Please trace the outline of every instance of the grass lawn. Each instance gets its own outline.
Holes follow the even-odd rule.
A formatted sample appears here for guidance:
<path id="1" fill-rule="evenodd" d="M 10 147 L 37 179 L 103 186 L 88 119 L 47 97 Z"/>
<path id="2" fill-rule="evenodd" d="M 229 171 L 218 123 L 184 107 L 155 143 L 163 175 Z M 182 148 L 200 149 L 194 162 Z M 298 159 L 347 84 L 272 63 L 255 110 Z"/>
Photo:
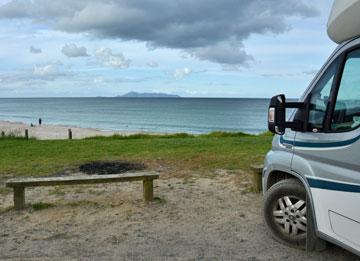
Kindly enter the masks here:
<path id="1" fill-rule="evenodd" d="M 271 148 L 272 135 L 267 133 L 260 135 L 249 135 L 241 133 L 228 133 L 216 132 L 206 135 L 194 136 L 185 134 L 165 135 L 135 135 L 127 137 L 118 136 L 108 137 L 97 137 L 78 140 L 38 140 L 32 139 L 28 140 L 10 137 L 0 139 L 0 177 L 19 176 L 44 176 L 63 172 L 67 170 L 77 171 L 80 164 L 96 160 L 120 160 L 133 161 L 146 164 L 149 170 L 163 168 L 170 173 L 194 171 L 198 173 L 210 173 L 216 169 L 237 169 L 248 170 L 251 164 L 262 163 L 266 152 Z"/>

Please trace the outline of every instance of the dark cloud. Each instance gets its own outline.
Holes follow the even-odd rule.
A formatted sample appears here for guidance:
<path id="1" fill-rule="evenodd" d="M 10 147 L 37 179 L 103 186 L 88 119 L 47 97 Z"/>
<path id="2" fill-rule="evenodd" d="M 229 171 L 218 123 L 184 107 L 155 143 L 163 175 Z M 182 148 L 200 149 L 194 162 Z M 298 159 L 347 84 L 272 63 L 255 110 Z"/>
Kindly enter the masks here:
<path id="1" fill-rule="evenodd" d="M 30 46 L 29 51 L 32 53 L 37 54 L 42 53 L 42 52 L 41 48 L 37 48 L 33 46 Z"/>
<path id="2" fill-rule="evenodd" d="M 77 57 L 84 57 L 88 56 L 86 47 L 80 46 L 79 47 L 74 44 L 65 44 L 61 51 L 65 56 L 72 58 Z"/>
<path id="3" fill-rule="evenodd" d="M 305 4 L 304 0 L 209 0 L 184 0 L 180 1 L 158 0 L 151 1 L 145 0 L 104 0 L 100 1 L 90 0 L 65 0 L 61 1 L 39 0 L 28 1 L 24 0 L 14 0 L 0 7 L 0 18 L 27 18 L 39 23 L 46 23 L 54 29 L 72 33 L 89 33 L 95 37 L 145 41 L 151 48 L 162 47 L 175 48 L 180 49 L 200 59 L 222 64 L 239 65 L 246 65 L 253 58 L 245 52 L 242 44 L 244 40 L 252 34 L 272 33 L 277 34 L 282 33 L 289 29 L 286 18 L 292 16 L 311 17 L 319 14 L 315 9 Z"/>

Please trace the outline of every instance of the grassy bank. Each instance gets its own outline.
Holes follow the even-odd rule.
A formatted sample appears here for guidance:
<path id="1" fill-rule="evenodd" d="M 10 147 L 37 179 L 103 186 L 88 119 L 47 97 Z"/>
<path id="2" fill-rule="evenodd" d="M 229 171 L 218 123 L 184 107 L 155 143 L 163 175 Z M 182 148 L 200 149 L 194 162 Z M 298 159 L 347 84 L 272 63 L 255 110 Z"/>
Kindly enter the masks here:
<path id="1" fill-rule="evenodd" d="M 265 154 L 271 147 L 272 136 L 268 134 L 256 135 L 249 135 L 241 133 L 228 133 L 217 132 L 206 135 L 194 136 L 186 134 L 164 135 L 134 135 L 126 137 L 121 136 L 105 137 L 97 137 L 80 140 L 29 140 L 14 138 L 0 138 L 0 178 L 6 176 L 38 176 L 49 175 L 66 171 L 76 171 L 79 165 L 93 160 L 124 160 L 145 163 L 149 169 L 162 169 L 170 173 L 194 171 L 198 173 L 212 172 L 216 169 L 237 169 L 248 170 L 250 164 L 262 163 Z"/>

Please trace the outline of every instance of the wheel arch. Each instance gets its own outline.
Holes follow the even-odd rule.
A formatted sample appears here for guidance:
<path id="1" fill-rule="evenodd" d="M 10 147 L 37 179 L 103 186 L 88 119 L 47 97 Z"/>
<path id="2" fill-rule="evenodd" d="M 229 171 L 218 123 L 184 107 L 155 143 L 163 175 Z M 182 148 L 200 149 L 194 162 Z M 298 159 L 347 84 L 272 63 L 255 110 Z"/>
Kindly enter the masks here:
<path id="1" fill-rule="evenodd" d="M 312 206 L 313 205 L 311 191 L 310 193 L 310 188 L 306 180 L 306 178 L 299 174 L 293 171 L 289 172 L 278 170 L 272 170 L 268 175 L 266 181 L 266 185 L 265 190 L 267 191 L 270 187 L 279 182 L 286 179 L 295 179 L 299 180 L 304 187 L 306 191 L 307 195 L 311 201 Z"/>
<path id="2" fill-rule="evenodd" d="M 298 179 L 296 176 L 291 174 L 287 172 L 275 170 L 270 173 L 269 174 L 267 180 L 266 186 L 266 190 L 270 189 L 273 185 L 283 180 L 288 179 Z M 301 181 L 300 178 L 299 180 Z"/>

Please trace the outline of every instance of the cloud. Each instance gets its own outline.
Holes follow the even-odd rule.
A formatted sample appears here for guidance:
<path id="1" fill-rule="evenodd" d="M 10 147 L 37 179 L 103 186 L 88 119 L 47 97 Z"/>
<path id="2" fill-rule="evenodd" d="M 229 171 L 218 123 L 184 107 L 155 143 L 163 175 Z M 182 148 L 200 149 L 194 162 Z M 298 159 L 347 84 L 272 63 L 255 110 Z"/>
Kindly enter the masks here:
<path id="1" fill-rule="evenodd" d="M 29 51 L 32 53 L 37 54 L 42 53 L 42 52 L 41 48 L 37 48 L 33 46 L 30 46 Z"/>
<path id="2" fill-rule="evenodd" d="M 259 75 L 263 76 L 261 77 L 268 78 L 278 78 L 291 77 L 295 77 L 299 75 L 295 73 L 263 73 Z"/>
<path id="3" fill-rule="evenodd" d="M 6 73 L 0 73 L 0 88 L 3 89 L 10 86 L 20 86 L 24 87 L 33 86 L 37 86 L 42 85 L 60 78 L 65 79 L 74 78 L 75 74 L 65 67 L 61 62 L 57 61 L 58 62 L 51 62 L 44 64 L 34 65 L 33 69 L 22 70 Z"/>
<path id="4" fill-rule="evenodd" d="M 248 66 L 250 62 L 254 61 L 254 58 L 250 55 L 249 55 L 243 50 L 243 46 L 235 41 L 231 42 L 224 42 L 218 43 L 214 45 L 194 49 L 194 55 L 198 57 L 199 59 L 203 60 L 207 60 L 219 63 L 228 66 L 234 66 L 239 65 L 239 61 L 242 61 L 242 65 L 246 67 Z"/>
<path id="5" fill-rule="evenodd" d="M 97 49 L 96 48 L 95 56 L 99 63 L 105 66 L 110 67 L 122 69 L 127 68 L 129 67 L 131 60 L 125 58 L 123 54 L 121 53 L 117 54 L 113 54 L 112 50 L 109 48 L 102 47 Z"/>
<path id="6" fill-rule="evenodd" d="M 55 65 L 53 64 L 48 64 L 46 65 L 35 65 L 34 67 L 33 74 L 39 76 L 44 77 L 42 76 L 46 76 L 55 75 L 57 73 L 57 69 Z"/>
<path id="7" fill-rule="evenodd" d="M 222 64 L 245 66 L 252 62 L 252 57 L 247 54 L 243 45 L 243 41 L 253 34 L 263 34 L 267 33 L 280 34 L 290 29 L 286 19 L 293 16 L 308 17 L 319 15 L 319 11 L 308 5 L 309 1 L 301 0 L 283 0 L 279 1 L 269 0 L 196 0 L 173 1 L 163 0 L 150 1 L 146 0 L 125 0 L 115 1 L 103 0 L 99 1 L 91 0 L 65 0 L 61 1 L 41 0 L 26 1 L 22 0 L 13 0 L 8 3 L 0 6 L 0 18 L 7 19 L 13 18 L 20 19 L 27 19 L 40 24 L 44 24 L 56 30 L 72 33 L 87 33 L 93 37 L 143 41 L 151 48 L 163 47 L 177 49 L 190 54 L 200 59 Z"/>
<path id="8" fill-rule="evenodd" d="M 148 62 L 147 65 L 148 67 L 155 68 L 159 66 L 159 64 L 157 62 L 151 61 L 152 62 Z"/>
<path id="9" fill-rule="evenodd" d="M 33 76 L 32 78 L 43 80 L 51 81 L 57 79 L 55 78 L 64 77 L 68 77 L 72 75 L 72 73 L 66 68 L 64 66 L 61 62 L 57 61 L 58 62 L 51 62 L 46 64 L 36 65 L 34 66 L 32 74 Z"/>
<path id="10" fill-rule="evenodd" d="M 93 81 L 94 84 L 100 84 L 104 83 L 104 77 L 98 76 L 100 77 L 95 77 Z"/>
<path id="11" fill-rule="evenodd" d="M 307 70 L 302 72 L 304 73 L 302 74 L 309 75 L 313 76 L 317 74 L 318 70 Z"/>
<path id="12" fill-rule="evenodd" d="M 151 77 L 107 77 L 104 75 L 95 75 L 95 76 L 92 81 L 92 83 L 97 84 L 110 84 L 113 86 L 120 83 L 140 83 L 148 81 L 154 79 Z M 84 80 L 84 82 L 88 82 L 90 77 L 86 75 L 82 75 L 82 77 Z"/>
<path id="13" fill-rule="evenodd" d="M 66 56 L 72 58 L 77 57 L 81 57 L 88 56 L 86 47 L 80 46 L 79 47 L 74 44 L 65 44 L 62 49 L 61 52 Z"/>
<path id="14" fill-rule="evenodd" d="M 192 70 L 190 68 L 186 67 L 182 68 L 179 68 L 175 70 L 173 75 L 176 79 L 180 79 L 190 75 L 192 72 Z"/>

